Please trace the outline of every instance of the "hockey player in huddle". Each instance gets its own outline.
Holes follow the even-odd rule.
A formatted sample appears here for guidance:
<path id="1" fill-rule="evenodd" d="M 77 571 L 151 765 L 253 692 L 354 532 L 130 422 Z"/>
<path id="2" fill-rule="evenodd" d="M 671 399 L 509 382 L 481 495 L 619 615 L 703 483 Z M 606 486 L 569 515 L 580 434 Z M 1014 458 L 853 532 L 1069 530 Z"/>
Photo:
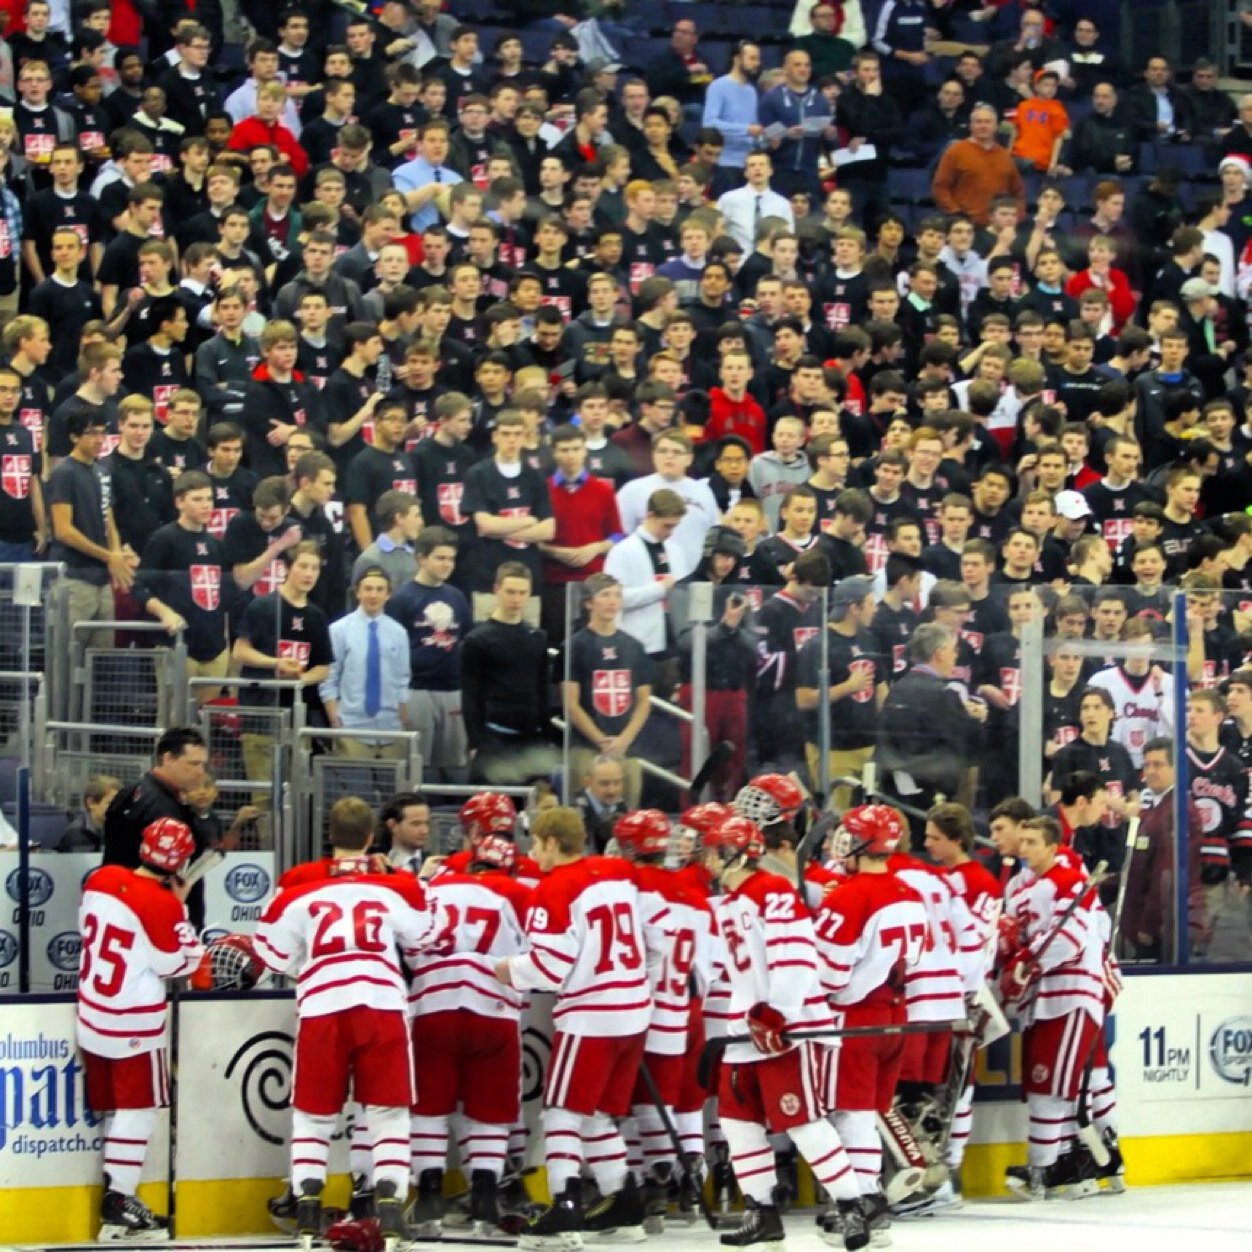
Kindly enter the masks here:
<path id="1" fill-rule="evenodd" d="M 644 1238 L 642 1195 L 628 1168 L 627 1149 L 617 1121 L 627 1116 L 652 1014 L 648 965 L 662 956 L 663 934 L 646 932 L 633 868 L 621 860 L 584 855 L 586 833 L 576 809 L 555 806 L 538 814 L 532 828 L 532 852 L 543 875 L 533 894 L 527 924 L 528 951 L 497 961 L 494 976 L 507 987 L 556 993 L 550 1058 L 542 1101 L 547 1177 L 552 1203 L 528 1222 L 519 1240 L 522 1248 L 579 1247 L 583 1230 L 632 1242 Z M 583 1215 L 580 1174 L 584 1162 L 598 1185 L 602 1199 Z"/>
<path id="2" fill-rule="evenodd" d="M 78 919 L 82 939 L 77 997 L 77 1040 L 83 1058 L 86 1105 L 100 1119 L 104 1147 L 104 1190 L 99 1241 L 153 1242 L 168 1239 L 167 1221 L 154 1215 L 136 1195 L 147 1151 L 161 1109 L 169 1105 L 169 1066 L 165 1042 L 168 1016 L 166 982 L 193 972 L 205 955 L 183 905 L 186 892 L 178 877 L 196 849 L 190 827 L 174 818 L 160 818 L 144 828 L 140 841 L 138 869 L 106 864 L 90 874 L 84 884 Z"/>
<path id="3" fill-rule="evenodd" d="M 464 870 L 472 861 L 478 844 L 487 836 L 496 835 L 514 841 L 517 818 L 516 806 L 510 797 L 498 792 L 484 791 L 476 794 L 462 804 L 458 815 L 463 835 L 463 848 L 438 862 L 438 869 L 456 872 Z M 518 853 L 510 873 L 525 886 L 533 886 L 538 880 L 541 872 L 533 859 Z"/>
<path id="4" fill-rule="evenodd" d="M 821 982 L 813 924 L 792 883 L 759 867 L 766 848 L 760 831 L 750 820 L 737 815 L 722 822 L 705 840 L 705 862 L 724 888 L 716 904 L 736 1035 L 746 1039 L 726 1047 L 718 1084 L 718 1113 L 746 1209 L 740 1229 L 720 1237 L 723 1246 L 743 1248 L 780 1243 L 785 1233 L 773 1192 L 776 1172 L 769 1135 L 787 1133 L 837 1207 L 845 1247 L 854 1251 L 869 1241 L 857 1180 L 836 1129 L 826 1117 L 831 1110 L 831 1050 L 815 1040 L 789 1041 L 788 1030 L 834 1027 Z"/>
<path id="5" fill-rule="evenodd" d="M 957 955 L 970 1007 L 969 1019 L 974 1027 L 983 1021 L 979 1005 L 991 996 L 986 980 L 991 973 L 995 955 L 998 923 L 1002 907 L 999 883 L 983 865 L 972 857 L 975 835 L 973 820 L 964 805 L 948 802 L 937 805 L 928 812 L 924 838 L 927 853 L 945 871 L 956 894 L 962 898 L 973 924 L 964 934 Z M 982 1046 L 992 1032 L 985 1028 L 981 1040 L 954 1039 L 949 1065 L 959 1066 L 965 1076 L 958 1092 L 954 1085 L 963 1075 L 949 1072 L 947 1090 L 956 1097 L 951 1107 L 941 1110 L 950 1120 L 946 1160 L 950 1176 L 927 1203 L 927 1212 L 959 1205 L 962 1198 L 952 1182 L 961 1165 L 972 1127 L 973 1081 L 973 1046 Z M 988 1004 L 986 1012 L 995 1018 L 994 1038 L 1009 1030 L 1002 1014 Z"/>
<path id="6" fill-rule="evenodd" d="M 1107 925 L 1102 925 L 1103 911 L 1082 870 L 1057 855 L 1061 831 L 1053 819 L 1041 816 L 1021 824 L 1017 850 L 1025 866 L 1010 884 L 1001 944 L 1008 950 L 999 980 L 1005 1005 L 1015 1004 L 1023 1030 L 1023 1079 L 1029 1115 L 1028 1165 L 1008 1169 L 1005 1184 L 1023 1198 L 1039 1198 L 1063 1188 L 1074 1199 L 1098 1191 L 1097 1167 L 1076 1144 L 1078 1107 L 1085 1066 L 1095 1053 L 1106 1010 L 1104 974 Z"/>
<path id="7" fill-rule="evenodd" d="M 409 1110 L 413 1102 L 413 1071 L 401 955 L 411 964 L 421 951 L 444 941 L 443 929 L 420 884 L 409 874 L 383 873 L 368 852 L 375 828 L 374 813 L 364 801 L 350 796 L 335 802 L 328 817 L 332 857 L 289 870 L 262 916 L 255 938 L 256 955 L 274 971 L 295 976 L 297 1021 L 292 1098 L 291 1185 L 297 1197 L 296 1232 L 307 1244 L 321 1234 L 321 1203 L 331 1136 L 349 1093 L 362 1106 L 372 1138 L 375 1199 L 380 1232 L 391 1245 L 405 1233 L 403 1211 L 409 1183 Z"/>
<path id="8" fill-rule="evenodd" d="M 657 809 L 629 813 L 615 821 L 612 834 L 620 856 L 633 864 L 646 920 L 665 932 L 662 959 L 651 971 L 653 1006 L 643 1061 L 684 1149 L 682 1161 L 674 1160 L 674 1147 L 641 1073 L 632 1096 L 632 1110 L 642 1158 L 648 1233 L 662 1232 L 670 1177 L 696 1180 L 700 1176 L 703 1157 L 703 1094 L 694 1075 L 704 1033 L 699 1028 L 702 997 L 709 985 L 717 941 L 716 925 L 704 891 L 692 887 L 682 876 L 663 868 L 671 839 L 668 819 Z"/>
<path id="9" fill-rule="evenodd" d="M 908 828 L 898 812 L 886 804 L 856 806 L 844 814 L 834 841 L 836 854 L 849 876 L 825 896 L 816 918 L 817 947 L 822 959 L 822 983 L 836 1010 L 836 1025 L 849 1028 L 901 1026 L 907 1021 L 906 983 L 910 972 L 919 966 L 928 941 L 928 920 L 920 895 L 889 869 L 889 858 L 895 853 Z M 887 1198 L 881 1190 L 882 1144 L 876 1119 L 890 1111 L 904 1054 L 905 1037 L 885 1036 L 848 1038 L 839 1045 L 835 1097 L 835 1123 L 855 1172 L 864 1218 L 872 1234 L 886 1233 L 890 1218 Z M 829 1241 L 843 1246 L 838 1212 L 823 1217 L 823 1229 Z"/>
<path id="10" fill-rule="evenodd" d="M 418 1192 L 411 1219 L 419 1237 L 438 1237 L 444 1212 L 443 1186 L 451 1129 L 455 1129 L 470 1187 L 470 1219 L 480 1237 L 499 1232 L 498 1189 L 506 1158 L 510 1131 L 520 1117 L 521 1061 L 520 1024 L 523 996 L 494 978 L 495 963 L 525 951 L 523 925 L 532 891 L 513 876 L 518 851 L 510 838 L 493 832 L 477 839 L 463 873 L 444 869 L 429 883 L 428 896 L 447 918 L 452 950 L 423 953 L 413 965 L 414 977 L 409 990 L 414 1058 L 419 1081 L 410 1127 L 412 1170 Z"/>

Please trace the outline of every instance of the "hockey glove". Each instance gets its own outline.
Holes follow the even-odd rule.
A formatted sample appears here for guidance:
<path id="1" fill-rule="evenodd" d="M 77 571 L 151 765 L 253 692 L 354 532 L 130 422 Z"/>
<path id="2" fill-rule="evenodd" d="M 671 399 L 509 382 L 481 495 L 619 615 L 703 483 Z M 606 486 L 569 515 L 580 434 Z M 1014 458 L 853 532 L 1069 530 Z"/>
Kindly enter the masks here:
<path id="1" fill-rule="evenodd" d="M 1007 1004 L 1018 1000 L 1027 988 L 1039 975 L 1039 967 L 1027 950 L 1019 950 L 1010 959 L 1001 972 L 999 983 L 999 988 L 1003 1002 Z"/>
<path id="2" fill-rule="evenodd" d="M 784 1017 L 778 1010 L 765 1003 L 758 1003 L 751 1008 L 747 1015 L 747 1023 L 753 1045 L 761 1052 L 767 1055 L 776 1055 L 787 1051 L 790 1046 L 782 1035 L 786 1025 Z"/>
<path id="3" fill-rule="evenodd" d="M 1021 923 L 1016 917 L 1003 912 L 998 920 L 997 952 L 1000 959 L 1005 962 L 1022 946 L 1021 937 Z"/>

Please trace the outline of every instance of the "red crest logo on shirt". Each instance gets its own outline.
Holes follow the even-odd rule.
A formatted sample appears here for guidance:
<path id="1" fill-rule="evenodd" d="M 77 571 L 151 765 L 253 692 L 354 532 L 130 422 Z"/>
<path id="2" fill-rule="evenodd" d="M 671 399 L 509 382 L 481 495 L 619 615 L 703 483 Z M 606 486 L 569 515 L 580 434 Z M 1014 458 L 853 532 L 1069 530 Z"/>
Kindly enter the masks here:
<path id="1" fill-rule="evenodd" d="M 189 570 L 192 599 L 196 606 L 206 611 L 214 611 L 220 606 L 221 574 L 220 567 L 215 565 L 191 565 Z"/>
<path id="2" fill-rule="evenodd" d="M 460 509 L 463 493 L 463 484 L 457 482 L 439 483 L 436 493 L 437 504 L 440 520 L 451 526 L 461 526 L 466 520 Z"/>
<path id="3" fill-rule="evenodd" d="M 630 709 L 633 692 L 631 678 L 631 670 L 594 670 L 592 676 L 592 700 L 595 711 L 607 717 L 621 717 Z"/>
<path id="4" fill-rule="evenodd" d="M 29 497 L 32 472 L 32 459 L 29 455 L 7 454 L 0 458 L 0 480 L 5 494 L 14 499 L 25 499 Z"/>
<path id="5" fill-rule="evenodd" d="M 799 651 L 804 645 L 818 634 L 818 627 L 814 626 L 806 626 L 793 628 L 793 641 L 796 651 Z"/>
<path id="6" fill-rule="evenodd" d="M 307 666 L 310 658 L 311 648 L 309 642 L 286 640 L 279 640 L 277 656 L 281 659 L 294 659 L 300 662 L 302 666 Z"/>
<path id="7" fill-rule="evenodd" d="M 276 559 L 263 571 L 253 586 L 254 595 L 258 597 L 276 592 L 285 581 L 287 573 L 287 564 L 280 559 Z"/>
<path id="8" fill-rule="evenodd" d="M 871 659 L 856 659 L 849 666 L 849 677 L 856 677 L 862 674 L 869 674 L 872 678 L 875 668 L 875 662 Z M 873 685 L 853 694 L 853 701 L 859 703 L 864 703 L 874 698 L 875 693 Z"/>

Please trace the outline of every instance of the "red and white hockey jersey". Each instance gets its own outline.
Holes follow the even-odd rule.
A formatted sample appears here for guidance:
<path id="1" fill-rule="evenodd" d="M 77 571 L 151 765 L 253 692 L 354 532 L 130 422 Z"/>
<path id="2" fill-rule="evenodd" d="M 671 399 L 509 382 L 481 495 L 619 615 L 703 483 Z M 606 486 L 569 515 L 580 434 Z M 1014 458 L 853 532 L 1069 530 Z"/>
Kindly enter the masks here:
<path id="1" fill-rule="evenodd" d="M 165 980 L 189 974 L 205 955 L 181 901 L 164 884 L 117 864 L 97 868 L 85 881 L 78 917 L 81 945 L 77 999 L 77 1041 L 84 1051 L 106 1058 L 124 1058 L 164 1047 L 167 1021 L 167 992 Z"/>
<path id="2" fill-rule="evenodd" d="M 999 884 L 985 867 L 971 859 L 946 871 L 953 890 L 964 903 L 972 925 L 958 938 L 957 961 L 967 990 L 976 990 L 989 974 L 995 955 L 994 933 L 1002 910 L 1002 901 Z"/>
<path id="3" fill-rule="evenodd" d="M 446 921 L 428 901 L 422 886 L 412 875 L 376 873 L 367 857 L 313 863 L 284 878 L 278 892 L 263 913 L 254 938 L 256 953 L 275 972 L 295 975 L 297 1014 L 301 1017 L 323 1016 L 360 1007 L 404 1012 L 408 996 L 400 964 L 400 952 L 409 964 L 436 941 L 447 942 Z"/>
<path id="4" fill-rule="evenodd" d="M 842 885 L 826 894 L 816 920 L 817 949 L 822 958 L 822 984 L 835 1005 L 841 1008 L 865 1004 L 892 1004 L 905 994 L 907 975 L 919 965 L 929 939 L 929 924 L 921 897 L 897 875 L 856 873 L 845 879 Z"/>
<path id="5" fill-rule="evenodd" d="M 832 1027 L 833 1019 L 822 985 L 813 922 L 792 884 L 782 877 L 759 870 L 716 901 L 716 918 L 725 946 L 724 963 L 731 990 L 730 1012 L 735 1033 L 746 1033 L 745 1017 L 754 1005 L 765 1002 L 782 1014 L 787 1027 L 802 1028 Z M 761 1060 L 764 1056 L 751 1043 L 732 1045 L 725 1051 L 728 1063 L 745 1063 Z"/>
<path id="6" fill-rule="evenodd" d="M 524 920 L 532 892 L 506 873 L 489 872 L 480 874 L 439 873 L 427 887 L 428 899 L 445 914 L 451 937 L 451 952 L 425 952 L 410 963 L 415 975 L 409 990 L 410 1009 L 414 1017 L 462 1009 L 483 1017 L 519 1020 L 525 996 L 500 982 L 493 975 L 497 961 L 525 951 Z"/>
<path id="7" fill-rule="evenodd" d="M 943 871 L 906 855 L 898 854 L 888 858 L 888 868 L 920 896 L 925 907 L 931 938 L 917 964 L 908 973 L 905 986 L 909 1021 L 952 1021 L 964 1017 L 964 983 L 958 968 L 957 951 L 973 924 L 968 911 Z"/>
<path id="8" fill-rule="evenodd" d="M 645 932 L 634 868 L 625 861 L 600 857 L 584 857 L 545 874 L 534 891 L 526 929 L 530 950 L 510 960 L 511 979 L 516 989 L 558 993 L 552 1023 L 566 1034 L 595 1037 L 625 1037 L 646 1032 L 653 1014 L 648 964 L 661 958 L 664 931 Z"/>
<path id="9" fill-rule="evenodd" d="M 686 1049 L 694 984 L 696 997 L 703 996 L 711 982 L 717 932 L 713 913 L 706 898 L 676 874 L 658 866 L 638 865 L 635 870 L 645 916 L 650 924 L 659 924 L 665 932 L 662 960 L 654 967 L 652 979 L 653 1011 L 645 1046 L 647 1052 L 662 1056 L 681 1055 Z"/>
<path id="10" fill-rule="evenodd" d="M 1100 1023 L 1105 1013 L 1104 942 L 1109 927 L 1099 917 L 1103 912 L 1095 893 L 1071 913 L 1053 940 L 1049 938 L 1072 899 L 1086 890 L 1087 875 L 1059 862 L 1021 887 L 1009 900 L 1009 906 L 1021 928 L 1021 941 L 1039 963 L 1040 975 L 1024 992 L 1018 1014 L 1023 1026 L 1038 1020 L 1049 1020 L 1082 1010 Z"/>

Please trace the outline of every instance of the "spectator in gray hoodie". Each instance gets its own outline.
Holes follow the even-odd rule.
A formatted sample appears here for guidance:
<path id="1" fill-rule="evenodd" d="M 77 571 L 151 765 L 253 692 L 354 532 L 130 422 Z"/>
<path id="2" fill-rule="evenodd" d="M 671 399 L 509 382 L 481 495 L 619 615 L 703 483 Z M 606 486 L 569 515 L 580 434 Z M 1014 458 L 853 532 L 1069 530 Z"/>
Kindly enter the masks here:
<path id="1" fill-rule="evenodd" d="M 754 456 L 749 469 L 748 481 L 757 498 L 762 502 L 771 534 L 778 529 L 779 511 L 783 497 L 791 487 L 806 483 L 811 473 L 808 459 L 802 448 L 805 435 L 805 423 L 797 416 L 785 416 L 778 419 L 771 436 L 772 450 Z"/>

